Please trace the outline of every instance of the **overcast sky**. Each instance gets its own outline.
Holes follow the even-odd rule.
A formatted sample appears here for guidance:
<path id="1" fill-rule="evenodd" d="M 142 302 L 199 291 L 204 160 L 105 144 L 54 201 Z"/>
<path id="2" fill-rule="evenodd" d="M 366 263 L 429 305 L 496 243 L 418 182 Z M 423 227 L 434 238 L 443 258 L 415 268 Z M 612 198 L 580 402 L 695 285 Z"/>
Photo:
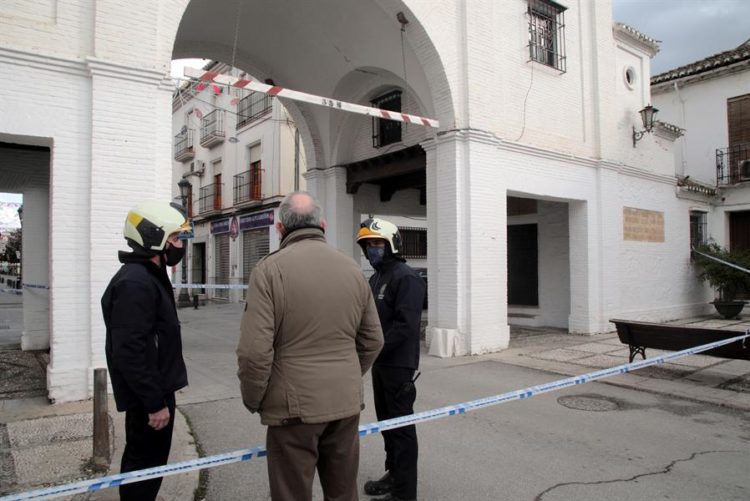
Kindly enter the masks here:
<path id="1" fill-rule="evenodd" d="M 737 47 L 750 38 L 750 0 L 612 0 L 614 21 L 622 22 L 655 39 L 661 41 L 660 50 L 652 61 L 652 76 L 701 59 L 714 54 Z"/>

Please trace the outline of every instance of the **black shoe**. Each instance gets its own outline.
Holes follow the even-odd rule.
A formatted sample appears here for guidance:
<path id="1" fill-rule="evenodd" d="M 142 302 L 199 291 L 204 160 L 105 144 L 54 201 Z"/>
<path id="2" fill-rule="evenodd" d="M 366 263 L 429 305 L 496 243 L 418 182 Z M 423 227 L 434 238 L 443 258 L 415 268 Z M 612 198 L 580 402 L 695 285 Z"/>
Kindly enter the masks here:
<path id="1" fill-rule="evenodd" d="M 389 472 L 386 472 L 380 479 L 367 481 L 364 486 L 364 493 L 370 496 L 376 496 L 390 493 L 393 488 L 394 481 Z"/>
<path id="2" fill-rule="evenodd" d="M 389 493 L 383 497 L 379 498 L 375 498 L 370 501 L 416 501 L 416 499 L 408 500 L 401 498 L 396 496 L 391 493 Z"/>

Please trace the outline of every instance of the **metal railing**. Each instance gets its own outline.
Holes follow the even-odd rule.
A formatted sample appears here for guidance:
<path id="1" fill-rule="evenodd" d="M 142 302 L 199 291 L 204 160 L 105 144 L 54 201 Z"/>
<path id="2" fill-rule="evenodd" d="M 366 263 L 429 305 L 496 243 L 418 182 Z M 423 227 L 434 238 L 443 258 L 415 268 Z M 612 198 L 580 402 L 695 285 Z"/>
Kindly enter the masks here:
<path id="1" fill-rule="evenodd" d="M 199 214 L 209 213 L 207 212 L 217 211 L 222 209 L 222 184 L 218 184 L 214 183 L 200 188 L 199 205 Z"/>
<path id="2" fill-rule="evenodd" d="M 200 142 L 202 146 L 207 147 L 223 142 L 226 134 L 224 127 L 224 110 L 216 109 L 207 114 L 201 121 L 200 138 Z"/>
<path id="3" fill-rule="evenodd" d="M 174 136 L 174 158 L 178 161 L 183 161 L 191 159 L 194 157 L 194 129 L 186 129 Z"/>
<path id="4" fill-rule="evenodd" d="M 256 120 L 271 112 L 272 97 L 263 93 L 253 92 L 241 100 L 237 105 L 237 123 L 236 128 L 238 129 Z"/>
<path id="5" fill-rule="evenodd" d="M 253 167 L 247 171 L 241 173 L 234 176 L 234 203 L 235 205 L 250 201 L 262 200 L 262 169 Z"/>
<path id="6" fill-rule="evenodd" d="M 750 143 L 740 143 L 740 144 L 716 150 L 717 186 L 727 186 L 736 184 L 742 182 L 750 181 Z"/>

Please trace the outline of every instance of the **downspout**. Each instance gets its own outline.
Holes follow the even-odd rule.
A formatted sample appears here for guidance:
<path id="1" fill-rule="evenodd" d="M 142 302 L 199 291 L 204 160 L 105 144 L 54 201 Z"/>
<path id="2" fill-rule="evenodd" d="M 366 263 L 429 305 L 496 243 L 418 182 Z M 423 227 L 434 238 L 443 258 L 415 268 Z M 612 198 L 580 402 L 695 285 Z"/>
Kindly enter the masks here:
<path id="1" fill-rule="evenodd" d="M 686 131 L 685 110 L 685 105 L 684 107 L 685 100 L 681 95 L 679 87 L 677 81 L 673 82 L 673 87 L 675 91 L 677 97 L 680 102 L 681 125 Z M 686 173 L 686 160 L 687 156 L 686 143 L 686 137 L 683 136 L 682 140 L 680 141 L 680 145 L 682 153 L 681 163 L 680 168 L 680 172 L 677 173 L 679 176 L 684 177 Z"/>

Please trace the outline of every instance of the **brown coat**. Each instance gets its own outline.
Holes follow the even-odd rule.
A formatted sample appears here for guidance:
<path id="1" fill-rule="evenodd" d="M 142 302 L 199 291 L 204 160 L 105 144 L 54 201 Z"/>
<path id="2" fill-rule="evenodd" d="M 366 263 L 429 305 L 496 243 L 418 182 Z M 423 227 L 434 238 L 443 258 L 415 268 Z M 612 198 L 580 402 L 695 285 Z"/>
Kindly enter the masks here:
<path id="1" fill-rule="evenodd" d="M 252 271 L 249 281 L 246 309 L 241 322 L 241 334 L 237 351 L 240 383 L 244 405 L 252 412 L 260 411 L 262 424 L 277 425 L 298 421 L 305 423 L 322 423 L 356 415 L 363 407 L 362 376 L 371 366 L 383 346 L 383 337 L 377 312 L 370 289 L 361 270 L 355 261 L 327 244 L 321 230 L 307 228 L 294 231 L 283 241 L 280 250 L 261 260 Z"/>

